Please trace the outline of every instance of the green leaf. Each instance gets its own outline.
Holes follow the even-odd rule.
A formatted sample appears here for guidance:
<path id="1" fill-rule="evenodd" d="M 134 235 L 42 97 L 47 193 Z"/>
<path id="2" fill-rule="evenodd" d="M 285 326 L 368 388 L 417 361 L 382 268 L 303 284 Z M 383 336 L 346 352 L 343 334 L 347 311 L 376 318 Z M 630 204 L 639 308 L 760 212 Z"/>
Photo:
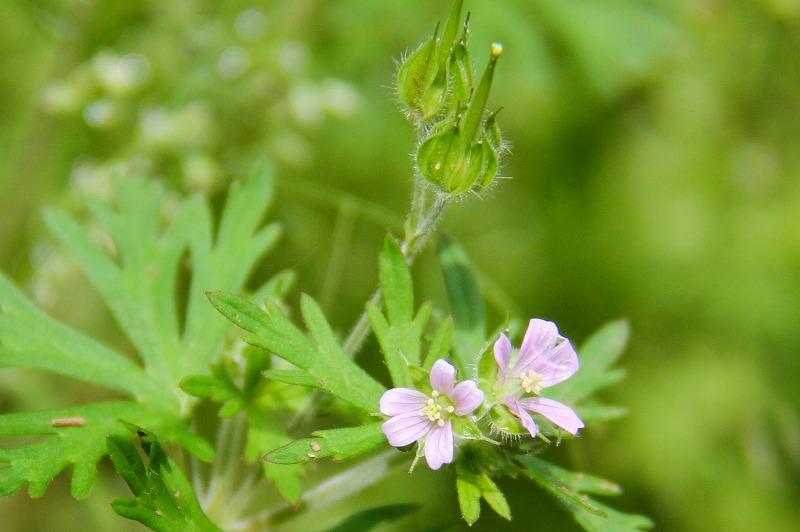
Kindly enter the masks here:
<path id="1" fill-rule="evenodd" d="M 431 341 L 423 366 L 424 369 L 429 370 L 438 358 L 446 358 L 451 348 L 453 340 L 453 320 L 448 316 L 446 319 L 442 320 L 435 332 Z"/>
<path id="2" fill-rule="evenodd" d="M 482 497 L 496 513 L 507 520 L 511 520 L 511 513 L 510 508 L 505 497 L 498 487 L 484 469 L 481 463 L 480 457 L 477 453 L 465 452 L 456 463 L 456 483 L 459 505 L 464 519 L 470 526 L 476 522 L 481 514 L 480 501 Z"/>
<path id="3" fill-rule="evenodd" d="M 478 284 L 467 255 L 461 247 L 451 240 L 444 238 L 441 242 L 439 250 L 439 257 L 443 271 L 450 307 L 454 322 L 454 342 L 455 354 L 461 370 L 465 371 L 471 365 L 475 363 L 483 351 L 486 341 L 486 329 L 485 304 L 480 292 Z"/>
<path id="4" fill-rule="evenodd" d="M 524 467 L 520 471 L 525 476 L 531 479 L 548 492 L 565 508 L 570 512 L 578 524 L 588 531 L 595 532 L 632 532 L 652 528 L 653 524 L 649 519 L 641 515 L 625 514 L 615 510 L 593 499 L 590 495 L 614 496 L 621 492 L 620 488 L 615 484 L 595 476 L 571 472 L 529 455 L 520 457 L 516 460 Z"/>
<path id="5" fill-rule="evenodd" d="M 628 342 L 630 332 L 627 321 L 619 320 L 607 324 L 594 333 L 578 350 L 580 361 L 580 368 L 574 376 L 548 390 L 549 396 L 564 403 L 576 405 L 576 409 L 583 415 L 588 414 L 587 421 L 596 413 L 601 419 L 621 415 L 624 411 L 618 408 L 610 407 L 600 410 L 604 406 L 593 403 L 587 403 L 586 408 L 582 407 L 582 403 L 590 400 L 596 392 L 617 383 L 625 377 L 625 370 L 612 368 L 623 352 Z"/>
<path id="6" fill-rule="evenodd" d="M 326 530 L 326 532 L 367 532 L 375 528 L 381 524 L 393 522 L 403 518 L 415 512 L 419 509 L 419 505 L 410 503 L 401 503 L 372 508 L 357 513 L 345 519 L 337 525 Z"/>
<path id="7" fill-rule="evenodd" d="M 273 353 L 300 368 L 319 381 L 322 389 L 364 411 L 369 413 L 378 411 L 379 398 L 386 389 L 365 372 L 345 354 L 318 305 L 311 297 L 303 295 L 301 302 L 301 308 L 305 322 L 311 333 L 311 340 L 289 320 L 280 307 L 273 301 L 268 301 L 266 311 L 243 298 L 227 293 L 216 292 L 207 294 L 213 305 L 226 317 L 245 331 L 244 339 L 248 343 Z"/>
<path id="8" fill-rule="evenodd" d="M 397 323 L 412 321 L 414 310 L 414 302 L 412 276 L 398 241 L 387 233 L 382 251 L 379 257 L 379 273 L 380 283 L 383 294 L 384 303 L 389 321 Z"/>
<path id="9" fill-rule="evenodd" d="M 320 380 L 314 377 L 305 371 L 299 370 L 266 370 L 263 375 L 268 379 L 288 384 L 320 389 L 322 386 Z"/>
<path id="10" fill-rule="evenodd" d="M 476 483 L 472 482 L 470 478 L 462 476 L 456 476 L 457 495 L 462 517 L 467 524 L 471 526 L 479 519 L 481 508 L 480 503 L 481 495 L 481 491 L 479 487 Z"/>
<path id="11" fill-rule="evenodd" d="M 267 452 L 291 442 L 291 437 L 285 433 L 278 422 L 258 404 L 256 391 L 259 384 L 264 382 L 261 376 L 266 360 L 263 351 L 245 353 L 247 362 L 240 375 L 230 375 L 223 364 L 211 366 L 213 375 L 204 375 L 189 377 L 182 382 L 182 388 L 188 393 L 195 396 L 209 399 L 221 405 L 220 416 L 229 417 L 243 411 L 247 421 L 247 438 L 245 452 L 245 458 L 250 462 L 256 462 Z M 273 482 L 282 496 L 292 504 L 299 500 L 301 493 L 300 477 L 303 473 L 303 468 L 298 466 L 281 466 L 263 463 L 264 476 Z M 243 386 L 239 387 L 233 380 L 243 380 Z M 234 368 L 242 368 L 238 364 Z M 290 373 L 306 373 L 300 371 Z"/>
<path id="12" fill-rule="evenodd" d="M 157 182 L 136 177 L 117 181 L 113 206 L 90 199 L 88 207 L 95 221 L 84 224 L 59 209 L 46 212 L 46 224 L 57 241 L 73 257 L 95 287 L 134 346 L 142 365 L 63 325 L 44 314 L 0 274 L 0 367 L 42 369 L 105 387 L 135 400 L 112 403 L 101 403 L 52 412 L 0 415 L 0 437 L 47 435 L 39 441 L 0 449 L 0 461 L 7 465 L 1 470 L 0 491 L 10 495 L 28 483 L 31 495 L 40 496 L 57 473 L 73 464 L 72 494 L 84 497 L 93 483 L 97 461 L 106 451 L 105 435 L 125 433 L 127 423 L 143 427 L 165 442 L 177 443 L 206 461 L 214 457 L 210 444 L 189 432 L 185 415 L 192 401 L 178 386 L 186 375 L 205 374 L 210 363 L 220 360 L 229 323 L 219 317 L 203 296 L 203 289 L 241 290 L 251 269 L 280 234 L 276 226 L 260 226 L 273 192 L 270 166 L 261 164 L 245 179 L 231 188 L 215 238 L 210 209 L 198 195 L 181 203 L 173 220 L 165 222 L 162 212 L 163 191 Z M 233 413 L 244 404 L 234 385 L 219 372 L 192 378 L 183 384 L 194 393 L 224 400 L 223 413 Z M 188 251 L 191 258 L 192 279 L 186 306 L 186 326 L 181 331 L 177 305 L 179 264 Z M 284 274 L 262 286 L 264 293 L 279 294 L 290 284 L 291 276 Z M 52 427 L 52 419 L 80 418 L 81 425 Z M 247 379 L 245 397 L 253 385 L 253 373 L 260 377 L 260 369 L 254 367 Z"/>
<path id="13" fill-rule="evenodd" d="M 358 427 L 324 430 L 311 433 L 313 437 L 297 440 L 285 446 L 268 453 L 265 457 L 265 461 L 276 464 L 290 464 L 310 462 L 322 458 L 332 457 L 335 461 L 342 461 L 370 451 L 379 447 L 387 445 L 386 438 L 381 429 L 382 421 Z"/>
<path id="14" fill-rule="evenodd" d="M 175 399 L 168 391 L 151 380 L 143 370 L 129 359 L 47 316 L 25 297 L 7 278 L 0 274 L 0 367 L 8 367 L 40 369 L 88 382 L 135 397 L 139 400 L 154 403 L 169 403 Z"/>
<path id="15" fill-rule="evenodd" d="M 173 532 L 178 531 L 197 532 L 220 531 L 203 512 L 190 483 L 176 465 L 162 450 L 156 441 L 143 446 L 148 455 L 148 465 L 145 464 L 138 450 L 128 437 L 112 435 L 107 438 L 107 450 L 115 467 L 126 482 L 136 498 L 117 498 L 112 503 L 113 510 L 121 516 L 141 523 L 155 531 Z"/>
<path id="16" fill-rule="evenodd" d="M 267 413 L 253 406 L 248 411 L 248 434 L 245 455 L 248 461 L 253 462 L 261 460 L 264 454 L 286 445 L 292 441 L 290 436 L 283 429 L 277 420 Z M 301 478 L 304 472 L 303 466 L 296 464 L 276 464 L 263 461 L 262 466 L 265 477 L 274 483 L 282 497 L 291 503 L 297 503 L 300 499 L 302 492 Z"/>
<path id="17" fill-rule="evenodd" d="M 241 290 L 250 272 L 264 254 L 276 244 L 282 232 L 276 224 L 261 227 L 261 222 L 272 202 L 274 186 L 271 165 L 265 160 L 255 164 L 246 179 L 235 183 L 231 186 L 215 240 L 212 236 L 210 219 L 206 208 L 191 234 L 190 250 L 192 254 L 194 267 L 187 312 L 185 341 L 199 351 L 184 374 L 198 373 L 197 368 L 215 360 L 219 353 L 229 324 L 219 318 L 204 296 L 206 290 L 237 292 Z M 285 292 L 292 285 L 293 273 L 282 272 L 264 286 L 256 296 L 261 297 L 277 292 Z"/>
<path id="18" fill-rule="evenodd" d="M 96 473 L 96 464 L 106 452 L 105 437 L 110 434 L 130 435 L 129 422 L 144 427 L 164 441 L 177 443 L 185 447 L 202 459 L 209 460 L 213 458 L 214 452 L 208 443 L 189 432 L 185 422 L 177 417 L 167 417 L 163 412 L 151 410 L 140 404 L 132 401 L 98 403 L 61 410 L 29 413 L 0 414 L 0 438 L 27 436 L 46 436 L 22 447 L 0 449 L 0 463 L 4 464 L 0 478 L 0 494 L 9 495 L 19 490 L 27 483 L 31 497 L 42 496 L 55 476 L 70 465 L 73 465 L 72 495 L 79 498 L 87 495 L 93 484 Z"/>
<path id="19" fill-rule="evenodd" d="M 220 416 L 225 417 L 231 417 L 245 407 L 245 399 L 242 392 L 235 384 L 222 365 L 213 364 L 211 367 L 212 375 L 201 375 L 189 377 L 182 381 L 181 388 L 187 393 L 196 397 L 207 398 L 221 404 Z"/>
<path id="20" fill-rule="evenodd" d="M 421 339 L 432 309 L 428 303 L 423 305 L 414 316 L 414 301 L 412 280 L 410 270 L 398 243 L 391 235 L 387 235 L 379 260 L 379 274 L 386 314 L 381 313 L 379 306 L 372 304 L 368 306 L 367 310 L 371 325 L 382 350 L 393 384 L 398 387 L 406 387 L 412 384 L 407 365 L 421 365 Z"/>

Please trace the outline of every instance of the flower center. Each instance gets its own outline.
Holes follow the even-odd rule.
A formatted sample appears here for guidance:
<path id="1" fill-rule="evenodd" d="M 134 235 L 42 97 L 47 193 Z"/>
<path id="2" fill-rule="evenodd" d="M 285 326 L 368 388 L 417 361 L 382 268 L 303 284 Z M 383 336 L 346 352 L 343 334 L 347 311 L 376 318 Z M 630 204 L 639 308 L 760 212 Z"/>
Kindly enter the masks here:
<path id="1" fill-rule="evenodd" d="M 526 393 L 530 393 L 535 395 L 539 395 L 543 388 L 543 377 L 534 371 L 532 370 L 520 375 L 520 379 L 522 388 Z"/>
<path id="2" fill-rule="evenodd" d="M 442 404 L 448 402 L 442 397 L 441 399 L 439 392 L 434 390 L 431 395 L 426 404 L 422 410 L 422 414 L 426 416 L 431 421 L 436 422 L 438 426 L 443 426 L 447 417 L 455 411 L 454 405 L 448 404 Z"/>

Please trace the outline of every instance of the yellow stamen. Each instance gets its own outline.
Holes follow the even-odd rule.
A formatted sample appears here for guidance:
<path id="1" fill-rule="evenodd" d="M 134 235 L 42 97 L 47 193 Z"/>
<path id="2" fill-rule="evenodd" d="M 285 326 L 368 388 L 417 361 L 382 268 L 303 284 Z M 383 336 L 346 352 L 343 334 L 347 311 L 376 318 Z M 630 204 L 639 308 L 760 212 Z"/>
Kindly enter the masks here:
<path id="1" fill-rule="evenodd" d="M 531 393 L 535 395 L 539 395 L 543 388 L 543 377 L 539 374 L 532 370 L 520 375 L 520 379 L 523 390 L 527 393 Z"/>

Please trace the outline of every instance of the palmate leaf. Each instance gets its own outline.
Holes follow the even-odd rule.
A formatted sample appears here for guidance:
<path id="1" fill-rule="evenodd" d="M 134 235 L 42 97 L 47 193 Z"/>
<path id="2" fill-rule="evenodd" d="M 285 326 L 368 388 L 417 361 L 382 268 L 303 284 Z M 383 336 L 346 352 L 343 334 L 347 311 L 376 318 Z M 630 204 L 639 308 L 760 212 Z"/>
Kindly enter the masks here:
<path id="1" fill-rule="evenodd" d="M 625 514 L 609 507 L 593 499 L 590 495 L 613 496 L 618 495 L 621 491 L 617 485 L 601 478 L 581 473 L 570 472 L 533 456 L 526 456 L 516 459 L 523 466 L 519 472 L 531 479 L 548 492 L 564 507 L 570 512 L 575 520 L 586 530 L 592 532 L 634 532 L 652 528 L 653 524 L 649 519 L 641 515 Z"/>
<path id="2" fill-rule="evenodd" d="M 142 435 L 142 446 L 148 458 L 149 463 L 145 464 L 138 450 L 128 437 L 112 435 L 107 438 L 107 450 L 116 469 L 127 483 L 135 498 L 117 498 L 112 503 L 112 507 L 116 513 L 123 517 L 138 521 L 155 531 L 216 532 L 220 530 L 204 514 L 199 504 L 191 484 L 176 465 L 163 451 L 158 443 L 150 440 L 150 435 Z"/>
<path id="3" fill-rule="evenodd" d="M 257 260 L 275 241 L 279 232 L 275 226 L 259 227 L 272 195 L 270 167 L 261 163 L 241 184 L 232 187 L 215 237 L 210 208 L 198 197 L 183 202 L 173 222 L 163 225 L 161 218 L 162 189 L 151 181 L 138 178 L 120 181 L 116 191 L 116 208 L 94 201 L 89 207 L 101 231 L 111 237 L 110 250 L 96 241 L 91 230 L 60 210 L 47 212 L 47 227 L 65 250 L 74 258 L 110 308 L 120 326 L 135 347 L 143 365 L 48 317 L 0 274 L 0 367 L 39 369 L 91 383 L 130 397 L 130 401 L 94 404 L 57 411 L 0 415 L 0 438 L 43 436 L 39 441 L 25 445 L 0 450 L 0 492 L 10 495 L 29 482 L 31 495 L 42 495 L 55 475 L 73 463 L 73 495 L 82 496 L 87 494 L 94 478 L 96 461 L 104 454 L 106 435 L 126 435 L 125 422 L 137 424 L 166 442 L 176 442 L 206 461 L 213 458 L 213 448 L 188 432 L 184 418 L 192 400 L 177 387 L 183 375 L 206 373 L 208 363 L 221 357 L 227 325 L 204 300 L 203 288 L 239 291 Z M 179 260 L 187 251 L 191 257 L 192 269 L 185 329 L 180 330 L 176 299 Z M 266 284 L 262 291 L 274 290 L 275 282 Z"/>
<path id="4" fill-rule="evenodd" d="M 368 305 L 367 310 L 371 325 L 382 350 L 393 384 L 398 387 L 413 386 L 408 369 L 409 364 L 419 366 L 421 362 L 421 343 L 422 335 L 431 313 L 431 305 L 427 303 L 423 304 L 415 316 L 413 286 L 410 270 L 398 243 L 391 235 L 387 235 L 379 260 L 379 275 L 386 315 L 381 312 L 379 305 L 375 304 Z"/>

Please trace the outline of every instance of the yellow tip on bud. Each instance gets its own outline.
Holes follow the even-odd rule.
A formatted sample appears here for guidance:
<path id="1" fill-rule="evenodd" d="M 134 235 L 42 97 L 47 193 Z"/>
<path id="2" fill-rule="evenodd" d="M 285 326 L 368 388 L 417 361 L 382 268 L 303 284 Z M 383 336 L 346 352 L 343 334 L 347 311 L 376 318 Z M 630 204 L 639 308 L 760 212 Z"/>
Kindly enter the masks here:
<path id="1" fill-rule="evenodd" d="M 503 47 L 501 43 L 496 42 L 491 44 L 491 46 L 490 50 L 492 58 L 498 58 L 503 52 Z"/>

